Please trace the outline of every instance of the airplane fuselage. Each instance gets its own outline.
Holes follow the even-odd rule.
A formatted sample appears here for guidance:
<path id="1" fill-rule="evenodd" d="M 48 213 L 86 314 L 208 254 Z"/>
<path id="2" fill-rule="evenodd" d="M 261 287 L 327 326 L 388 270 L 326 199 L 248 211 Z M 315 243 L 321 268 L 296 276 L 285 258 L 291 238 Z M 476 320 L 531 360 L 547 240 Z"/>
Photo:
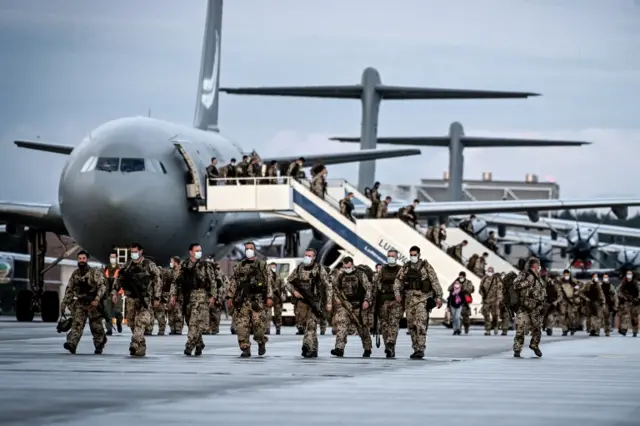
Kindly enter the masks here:
<path id="1" fill-rule="evenodd" d="M 159 262 L 164 263 L 171 256 L 180 256 L 186 253 L 191 242 L 199 242 L 206 252 L 212 252 L 218 244 L 218 228 L 227 215 L 189 211 L 185 186 L 188 169 L 173 143 L 178 142 L 184 146 L 199 170 L 204 185 L 204 172 L 212 157 L 217 157 L 219 164 L 226 164 L 231 158 L 242 159 L 241 148 L 219 134 L 146 117 L 135 117 L 115 120 L 102 125 L 91 132 L 71 154 L 62 172 L 59 185 L 59 204 L 64 223 L 71 237 L 95 258 L 105 261 L 113 248 L 127 246 L 137 241 Z"/>

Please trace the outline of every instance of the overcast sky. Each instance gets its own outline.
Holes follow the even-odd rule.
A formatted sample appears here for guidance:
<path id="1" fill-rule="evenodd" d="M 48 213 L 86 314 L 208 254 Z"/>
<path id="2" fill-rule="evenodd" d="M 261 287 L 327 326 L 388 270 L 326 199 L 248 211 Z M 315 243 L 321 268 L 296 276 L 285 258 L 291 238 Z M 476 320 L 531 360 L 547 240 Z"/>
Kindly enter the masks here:
<path id="1" fill-rule="evenodd" d="M 221 85 L 226 86 L 283 84 L 349 84 L 358 82 L 365 66 L 377 67 L 384 83 L 457 88 L 521 90 L 543 93 L 542 97 L 524 100 L 386 102 L 381 109 L 379 135 L 445 135 L 452 120 L 462 122 L 467 134 L 558 138 L 593 141 L 595 145 L 585 148 L 551 149 L 467 150 L 465 158 L 465 176 L 476 179 L 484 171 L 492 171 L 494 179 L 522 179 L 529 172 L 558 180 L 562 197 L 639 196 L 640 121 L 637 97 L 640 93 L 640 7 L 636 0 L 358 0 L 340 1 L 262 0 L 226 0 L 223 20 Z M 104 1 L 84 0 L 3 0 L 0 4 L 0 199 L 45 202 L 56 201 L 58 177 L 66 157 L 17 149 L 11 143 L 16 137 L 76 145 L 87 132 L 104 122 L 124 116 L 146 115 L 149 107 L 155 117 L 190 125 L 193 116 L 206 2 L 202 0 L 176 2 L 168 0 Z M 254 148 L 265 155 L 352 150 L 358 146 L 326 141 L 329 136 L 359 134 L 360 104 L 356 101 L 220 96 L 220 124 L 223 132 L 249 150 Z M 446 149 L 424 148 L 422 156 L 406 160 L 391 159 L 378 162 L 377 179 L 391 183 L 417 183 L 421 177 L 440 177 L 448 164 Z M 357 165 L 331 167 L 331 176 L 356 180 Z"/>

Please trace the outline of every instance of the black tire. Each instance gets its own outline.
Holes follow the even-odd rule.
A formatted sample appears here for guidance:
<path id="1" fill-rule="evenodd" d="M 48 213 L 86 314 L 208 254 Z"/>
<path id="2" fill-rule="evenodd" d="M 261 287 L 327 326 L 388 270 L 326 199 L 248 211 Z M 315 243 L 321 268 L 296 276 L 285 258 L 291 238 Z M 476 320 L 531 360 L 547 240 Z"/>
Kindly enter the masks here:
<path id="1" fill-rule="evenodd" d="M 41 317 L 43 322 L 50 323 L 54 323 L 58 321 L 60 314 L 60 304 L 59 295 L 57 291 L 47 291 L 43 293 L 41 301 Z"/>
<path id="2" fill-rule="evenodd" d="M 33 321 L 34 316 L 33 303 L 33 293 L 29 290 L 21 290 L 18 294 L 16 300 L 16 317 L 17 321 L 22 322 L 29 322 Z"/>

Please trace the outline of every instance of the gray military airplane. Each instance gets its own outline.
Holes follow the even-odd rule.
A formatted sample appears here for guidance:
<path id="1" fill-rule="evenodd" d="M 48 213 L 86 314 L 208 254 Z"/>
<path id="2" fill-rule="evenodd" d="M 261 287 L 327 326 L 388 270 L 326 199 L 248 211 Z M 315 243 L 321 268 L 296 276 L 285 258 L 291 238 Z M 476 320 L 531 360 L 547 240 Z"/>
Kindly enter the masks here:
<path id="1" fill-rule="evenodd" d="M 161 261 L 184 253 L 190 242 L 199 241 L 206 251 L 218 255 L 220 247 L 249 238 L 267 236 L 279 232 L 292 233 L 310 226 L 292 217 L 258 214 L 198 213 L 185 194 L 185 183 L 199 182 L 205 188 L 204 170 L 211 157 L 217 157 L 221 164 L 242 156 L 242 147 L 220 135 L 218 124 L 218 103 L 222 14 L 222 0 L 208 0 L 194 127 L 189 127 L 146 117 L 123 118 L 106 123 L 91 131 L 77 147 L 40 142 L 14 141 L 18 147 L 69 156 L 60 176 L 58 203 L 52 205 L 0 201 L 0 222 L 6 223 L 6 231 L 11 234 L 27 233 L 30 243 L 30 289 L 19 292 L 16 305 L 18 321 L 32 321 L 35 311 L 40 310 L 44 322 L 55 322 L 59 315 L 58 293 L 43 292 L 43 273 L 46 248 L 45 232 L 68 235 L 100 261 L 105 262 L 110 250 L 138 241 L 147 248 L 147 253 Z M 320 161 L 328 165 L 420 154 L 418 149 L 404 149 L 304 156 L 309 163 Z M 474 203 L 444 204 L 437 214 L 461 214 L 474 211 Z M 544 210 L 563 208 L 553 204 L 519 202 L 521 209 Z M 619 201 L 602 201 L 577 203 L 572 208 L 620 205 Z M 501 212 L 508 204 L 479 207 L 481 212 Z M 296 157 L 263 158 L 264 163 L 275 159 L 281 164 L 294 161 Z M 486 97 L 499 97 L 501 92 L 486 92 Z M 412 88 L 400 87 L 403 93 Z M 429 89 L 433 94 L 439 89 Z M 480 97 L 482 91 L 474 91 Z"/>

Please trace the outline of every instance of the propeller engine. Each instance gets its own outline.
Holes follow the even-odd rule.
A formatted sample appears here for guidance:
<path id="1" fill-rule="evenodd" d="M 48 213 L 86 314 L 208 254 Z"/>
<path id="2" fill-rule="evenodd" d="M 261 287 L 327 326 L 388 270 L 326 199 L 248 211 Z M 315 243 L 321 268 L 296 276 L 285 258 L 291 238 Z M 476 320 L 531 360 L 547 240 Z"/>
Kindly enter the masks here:
<path id="1" fill-rule="evenodd" d="M 553 247 L 550 243 L 543 242 L 541 238 L 539 242 L 528 245 L 527 248 L 529 251 L 531 256 L 533 256 L 539 259 L 543 268 L 548 269 L 553 261 Z"/>
<path id="2" fill-rule="evenodd" d="M 597 229 L 587 228 L 582 228 L 578 225 L 566 235 L 567 244 L 568 244 L 566 252 L 571 258 L 573 264 L 579 261 L 586 265 L 586 263 L 595 260 L 595 252 L 598 248 L 599 244 Z"/>
<path id="3" fill-rule="evenodd" d="M 617 268 L 621 270 L 632 270 L 640 268 L 640 250 L 625 249 L 627 250 L 619 252 L 616 260 Z"/>

